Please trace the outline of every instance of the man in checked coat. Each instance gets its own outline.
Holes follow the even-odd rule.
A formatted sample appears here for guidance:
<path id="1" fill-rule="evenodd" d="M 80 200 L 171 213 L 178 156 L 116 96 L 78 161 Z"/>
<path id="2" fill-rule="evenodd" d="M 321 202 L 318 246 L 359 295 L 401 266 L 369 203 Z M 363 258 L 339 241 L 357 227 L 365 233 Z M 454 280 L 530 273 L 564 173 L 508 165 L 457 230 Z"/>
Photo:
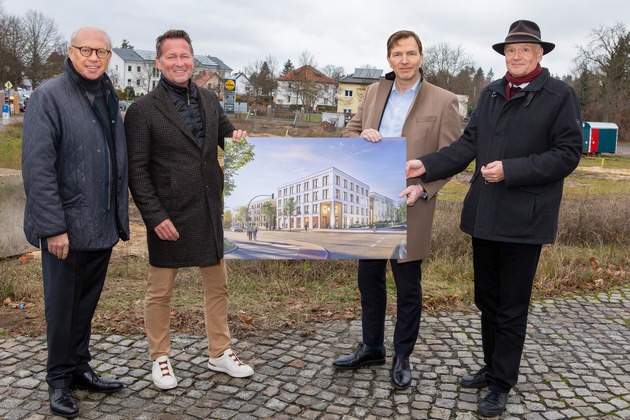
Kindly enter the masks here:
<path id="1" fill-rule="evenodd" d="M 241 362 L 230 348 L 231 339 L 227 319 L 228 302 L 227 275 L 223 254 L 222 204 L 223 174 L 217 159 L 217 146 L 224 148 L 224 137 L 232 137 L 236 142 L 247 136 L 246 132 L 235 129 L 224 113 L 216 96 L 206 89 L 199 88 L 191 81 L 194 65 L 193 48 L 188 34 L 181 30 L 170 30 L 156 39 L 156 64 L 162 74 L 159 84 L 154 90 L 134 103 L 127 112 L 125 122 L 128 143 L 130 191 L 146 225 L 150 267 L 148 277 L 148 288 L 145 298 L 145 322 L 150 354 L 153 361 L 152 376 L 155 385 L 161 389 L 172 389 L 178 385 L 170 360 L 170 304 L 175 278 L 180 267 L 199 267 L 204 290 L 204 309 L 209 358 L 208 369 L 226 373 L 234 377 L 245 377 L 254 374 L 253 369 Z"/>

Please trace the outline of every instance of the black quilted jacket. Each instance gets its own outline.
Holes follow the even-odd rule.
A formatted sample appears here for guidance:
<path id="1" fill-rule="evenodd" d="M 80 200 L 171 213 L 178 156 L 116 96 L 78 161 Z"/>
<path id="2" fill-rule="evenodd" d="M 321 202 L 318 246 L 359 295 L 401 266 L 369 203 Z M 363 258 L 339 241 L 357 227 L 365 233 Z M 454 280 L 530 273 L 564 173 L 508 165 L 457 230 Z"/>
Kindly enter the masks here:
<path id="1" fill-rule="evenodd" d="M 41 239 L 68 232 L 71 250 L 98 250 L 111 248 L 120 239 L 127 240 L 129 236 L 128 209 L 128 170 L 124 127 L 110 79 L 105 75 L 102 80 L 110 117 L 109 122 L 113 139 L 109 144 L 92 105 L 94 97 L 79 87 L 77 74 L 70 68 L 70 62 L 66 59 L 66 71 L 56 78 L 47 81 L 34 91 L 29 101 L 29 108 L 24 118 L 22 160 L 22 170 L 26 195 L 26 205 L 24 219 L 24 230 L 29 243 L 39 247 Z"/>

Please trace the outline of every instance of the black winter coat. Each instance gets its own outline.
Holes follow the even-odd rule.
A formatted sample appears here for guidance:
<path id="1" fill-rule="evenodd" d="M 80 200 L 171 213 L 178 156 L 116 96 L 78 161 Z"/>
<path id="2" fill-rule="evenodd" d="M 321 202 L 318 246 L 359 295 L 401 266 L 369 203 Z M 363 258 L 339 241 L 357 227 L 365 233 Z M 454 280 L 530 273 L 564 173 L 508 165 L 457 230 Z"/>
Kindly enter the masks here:
<path id="1" fill-rule="evenodd" d="M 541 74 L 508 102 L 505 95 L 507 81 L 505 77 L 490 84 L 482 93 L 468 125 L 459 140 L 435 153 L 420 157 L 427 170 L 422 180 L 431 181 L 452 176 L 462 171 L 476 158 L 476 166 L 464 204 L 461 219 L 461 230 L 477 238 L 505 242 L 536 244 L 552 243 L 556 237 L 560 203 L 563 190 L 563 181 L 578 165 L 582 149 L 582 124 L 578 98 L 573 89 L 563 82 L 551 77 L 547 68 Z M 502 161 L 505 178 L 501 183 L 486 183 L 480 173 L 481 167 L 496 160 Z"/>
<path id="2" fill-rule="evenodd" d="M 136 205 L 140 211 L 147 229 L 150 265 L 170 268 L 202 266 L 219 262 L 223 257 L 222 205 L 223 173 L 218 161 L 218 147 L 224 148 L 224 138 L 232 136 L 234 128 L 223 111 L 216 95 L 205 89 L 198 89 L 198 100 L 205 126 L 205 137 L 203 149 L 198 146 L 190 126 L 184 120 L 161 82 L 155 89 L 131 105 L 126 114 L 125 125 L 128 142 L 130 189 Z M 154 230 L 157 225 L 170 218 L 181 237 L 176 241 L 161 241 Z"/>
<path id="3" fill-rule="evenodd" d="M 128 205 L 128 182 L 127 153 L 123 122 L 119 111 L 117 98 L 109 78 L 104 74 L 101 84 L 107 103 L 110 119 L 104 123 L 110 125 L 113 139 L 109 142 L 93 106 L 94 97 L 79 86 L 79 77 L 70 67 L 69 59 L 65 61 L 66 71 L 59 76 L 44 83 L 33 92 L 28 104 L 29 108 L 24 118 L 22 158 L 22 170 L 26 195 L 26 203 L 24 219 L 24 231 L 29 242 L 38 248 L 40 240 L 67 232 L 71 249 L 83 251 L 109 249 L 120 239 L 129 240 Z"/>

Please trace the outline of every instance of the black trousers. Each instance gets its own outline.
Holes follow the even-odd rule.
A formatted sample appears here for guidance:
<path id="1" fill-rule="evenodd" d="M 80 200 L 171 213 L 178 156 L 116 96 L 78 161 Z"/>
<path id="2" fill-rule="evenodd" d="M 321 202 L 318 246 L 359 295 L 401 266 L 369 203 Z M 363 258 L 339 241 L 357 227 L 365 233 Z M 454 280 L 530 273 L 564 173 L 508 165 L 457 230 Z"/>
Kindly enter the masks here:
<path id="1" fill-rule="evenodd" d="M 390 262 L 397 289 L 397 313 L 394 337 L 394 348 L 397 355 L 409 356 L 413 351 L 418 335 L 422 309 L 421 270 L 421 261 L 416 261 L 400 263 L 393 259 Z M 387 260 L 359 260 L 358 269 L 358 286 L 361 293 L 363 342 L 369 346 L 378 346 L 384 343 L 385 320 L 387 300 L 386 275 Z"/>
<path id="2" fill-rule="evenodd" d="M 528 312 L 533 283 L 542 247 L 538 244 L 522 244 L 490 241 L 472 238 L 475 294 L 475 303 L 481 313 L 482 340 L 485 364 L 488 368 L 487 377 L 490 391 L 507 392 L 517 383 L 520 363 L 526 335 Z"/>
<path id="3" fill-rule="evenodd" d="M 92 359 L 88 348 L 91 334 L 91 323 L 103 286 L 112 250 L 94 251 L 70 251 L 67 259 L 61 260 L 42 248 L 42 262 L 48 353 L 46 382 L 53 388 L 69 387 L 74 374 L 80 374 L 90 369 L 88 362 Z"/>

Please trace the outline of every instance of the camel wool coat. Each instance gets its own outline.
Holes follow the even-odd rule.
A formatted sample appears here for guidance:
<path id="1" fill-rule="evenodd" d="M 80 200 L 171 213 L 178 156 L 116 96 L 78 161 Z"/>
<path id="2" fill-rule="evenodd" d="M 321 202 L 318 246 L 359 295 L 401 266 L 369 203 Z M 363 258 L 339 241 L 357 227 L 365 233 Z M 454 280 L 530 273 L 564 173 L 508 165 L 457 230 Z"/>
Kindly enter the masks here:
<path id="1" fill-rule="evenodd" d="M 428 153 L 435 152 L 459 138 L 461 131 L 461 119 L 458 111 L 459 107 L 457 97 L 452 93 L 429 83 L 423 79 L 410 108 L 403 127 L 401 136 L 406 138 L 406 156 L 408 161 Z M 421 184 L 428 194 L 428 201 L 419 200 L 412 206 L 407 208 L 407 258 L 398 262 L 421 260 L 429 257 L 431 234 L 437 199 L 436 195 L 440 188 L 447 183 L 448 179 L 426 183 L 417 178 L 407 180 L 407 185 Z M 342 137 L 358 137 L 365 128 L 379 129 L 384 110 L 395 79 L 394 73 L 390 72 L 380 81 L 369 86 L 355 116 L 349 122 L 342 133 Z M 404 167 L 401 167 L 401 176 L 404 176 Z"/>
<path id="2" fill-rule="evenodd" d="M 222 198 L 224 180 L 223 172 L 218 162 L 218 147 L 224 148 L 224 138 L 233 136 L 234 127 L 223 111 L 215 94 L 204 88 L 198 88 L 198 98 L 205 127 L 205 140 L 203 150 L 197 145 L 190 127 L 181 117 L 163 85 L 159 83 L 155 89 L 135 102 L 126 113 L 125 122 L 129 160 L 129 182 L 131 193 L 146 225 L 150 264 L 157 267 L 173 268 L 203 266 L 219 262 L 223 257 Z M 166 219 L 171 219 L 180 236 L 177 241 L 161 241 L 153 229 Z"/>

